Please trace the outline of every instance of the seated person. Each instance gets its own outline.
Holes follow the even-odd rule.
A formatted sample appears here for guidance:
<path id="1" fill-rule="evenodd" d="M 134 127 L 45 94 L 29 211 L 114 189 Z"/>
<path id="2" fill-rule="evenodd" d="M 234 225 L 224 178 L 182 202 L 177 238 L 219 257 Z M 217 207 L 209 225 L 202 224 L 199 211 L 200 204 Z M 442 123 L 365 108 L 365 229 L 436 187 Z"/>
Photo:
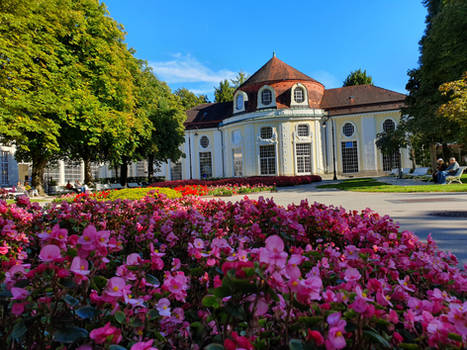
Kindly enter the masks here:
<path id="1" fill-rule="evenodd" d="M 65 187 L 67 190 L 73 190 L 73 185 L 69 182 L 71 181 L 67 181 L 67 183 Z"/>
<path id="2" fill-rule="evenodd" d="M 73 190 L 77 193 L 79 194 L 81 192 L 82 188 L 82 187 L 81 183 L 77 180 L 76 180 L 74 185 L 74 189 Z"/>
<path id="3" fill-rule="evenodd" d="M 25 186 L 19 181 L 18 182 L 16 188 L 16 192 L 21 192 L 26 194 L 27 196 L 27 191 Z"/>
<path id="4" fill-rule="evenodd" d="M 433 173 L 432 175 L 433 181 L 434 183 L 438 183 L 438 176 L 439 172 L 446 170 L 447 166 L 443 159 L 441 158 L 440 157 L 437 161 L 437 165 L 436 169 Z"/>
<path id="5" fill-rule="evenodd" d="M 39 196 L 38 190 L 35 187 L 31 186 L 27 183 L 26 188 L 28 192 L 31 197 Z"/>
<path id="6" fill-rule="evenodd" d="M 446 184 L 446 177 L 449 176 L 455 175 L 458 169 L 459 169 L 459 165 L 456 160 L 455 157 L 451 157 L 449 161 L 449 165 L 444 171 L 440 171 L 438 174 L 438 183 L 441 184 Z"/>

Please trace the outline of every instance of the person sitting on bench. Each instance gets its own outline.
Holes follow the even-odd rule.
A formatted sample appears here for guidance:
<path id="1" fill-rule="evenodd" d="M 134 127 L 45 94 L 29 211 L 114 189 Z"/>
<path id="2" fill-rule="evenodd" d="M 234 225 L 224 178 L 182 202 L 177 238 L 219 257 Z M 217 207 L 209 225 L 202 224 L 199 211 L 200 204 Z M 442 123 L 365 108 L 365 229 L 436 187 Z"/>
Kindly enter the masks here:
<path id="1" fill-rule="evenodd" d="M 433 180 L 434 183 L 438 183 L 438 177 L 440 172 L 446 170 L 447 166 L 443 159 L 441 158 L 440 157 L 437 161 L 437 165 L 436 170 L 433 172 L 432 176 Z"/>
<path id="2" fill-rule="evenodd" d="M 458 169 L 459 169 L 459 165 L 454 157 L 449 158 L 449 165 L 444 171 L 440 171 L 438 175 L 438 183 L 441 184 L 446 184 L 446 177 L 448 176 L 455 175 Z"/>

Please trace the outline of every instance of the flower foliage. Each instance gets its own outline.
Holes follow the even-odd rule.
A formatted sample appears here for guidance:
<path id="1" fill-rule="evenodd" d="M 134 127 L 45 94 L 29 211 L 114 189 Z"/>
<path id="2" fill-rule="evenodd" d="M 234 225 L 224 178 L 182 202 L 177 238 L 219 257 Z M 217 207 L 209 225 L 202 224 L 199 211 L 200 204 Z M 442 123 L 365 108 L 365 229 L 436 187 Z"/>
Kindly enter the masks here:
<path id="1" fill-rule="evenodd" d="M 256 201 L 246 199 L 235 203 L 189 197 L 177 199 L 150 196 L 138 201 L 99 201 L 88 199 L 74 203 L 53 204 L 44 209 L 25 200 L 13 205 L 0 201 L 1 252 L 0 295 L 3 307 L 0 332 L 8 348 L 35 349 L 49 343 L 53 349 L 62 345 L 83 350 L 114 347 L 130 349 L 254 349 L 313 348 L 340 349 L 346 347 L 359 349 L 408 348 L 464 348 L 467 340 L 467 318 L 466 307 L 467 275 L 457 267 L 457 260 L 453 255 L 438 250 L 430 237 L 425 244 L 411 233 L 403 231 L 387 216 L 382 217 L 368 209 L 360 212 L 304 202 L 284 208 L 261 198 Z"/>

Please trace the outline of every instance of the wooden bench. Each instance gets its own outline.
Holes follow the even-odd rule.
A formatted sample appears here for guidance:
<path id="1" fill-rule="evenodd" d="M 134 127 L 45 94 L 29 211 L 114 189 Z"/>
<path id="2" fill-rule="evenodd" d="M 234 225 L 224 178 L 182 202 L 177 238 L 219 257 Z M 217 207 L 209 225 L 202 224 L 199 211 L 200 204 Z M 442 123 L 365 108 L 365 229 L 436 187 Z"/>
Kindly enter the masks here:
<path id="1" fill-rule="evenodd" d="M 110 189 L 115 190 L 123 189 L 123 186 L 119 183 L 115 183 L 117 184 L 112 184 L 110 185 Z"/>
<path id="2" fill-rule="evenodd" d="M 129 188 L 136 188 L 141 187 L 141 185 L 137 183 L 128 183 L 127 186 Z"/>
<path id="3" fill-rule="evenodd" d="M 452 182 L 456 182 L 460 184 L 462 184 L 461 177 L 464 171 L 467 167 L 463 166 L 465 167 L 459 167 L 459 168 L 454 175 L 450 175 L 446 176 L 446 178 L 447 184 L 451 184 Z"/>

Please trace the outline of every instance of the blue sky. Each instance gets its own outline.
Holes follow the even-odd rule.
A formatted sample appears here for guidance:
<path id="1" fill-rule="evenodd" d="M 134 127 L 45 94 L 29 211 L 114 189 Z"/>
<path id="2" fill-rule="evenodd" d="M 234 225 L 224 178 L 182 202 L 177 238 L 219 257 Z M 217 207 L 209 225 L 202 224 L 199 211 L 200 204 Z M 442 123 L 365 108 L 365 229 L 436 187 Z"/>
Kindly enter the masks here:
<path id="1" fill-rule="evenodd" d="M 322 83 L 328 88 L 340 87 L 349 72 L 358 68 L 366 69 L 373 78 L 375 85 L 405 93 L 407 70 L 416 67 L 419 55 L 418 42 L 425 28 L 424 22 L 426 11 L 419 0 L 330 0 L 326 1 L 310 0 L 293 1 L 259 0 L 214 1 L 166 0 L 106 0 L 106 4 L 112 17 L 124 26 L 127 32 L 126 43 L 137 51 L 136 57 L 149 61 L 159 79 L 167 81 L 172 88 L 185 87 L 197 93 L 206 93 L 212 99 L 213 90 L 220 80 L 233 77 L 239 70 L 252 74 L 268 61 L 274 50 L 278 58 Z"/>

